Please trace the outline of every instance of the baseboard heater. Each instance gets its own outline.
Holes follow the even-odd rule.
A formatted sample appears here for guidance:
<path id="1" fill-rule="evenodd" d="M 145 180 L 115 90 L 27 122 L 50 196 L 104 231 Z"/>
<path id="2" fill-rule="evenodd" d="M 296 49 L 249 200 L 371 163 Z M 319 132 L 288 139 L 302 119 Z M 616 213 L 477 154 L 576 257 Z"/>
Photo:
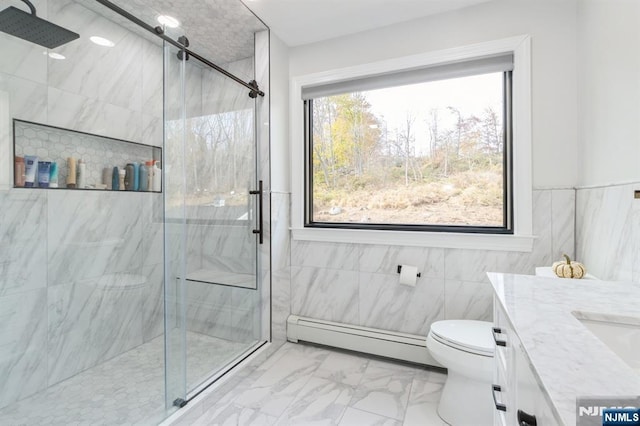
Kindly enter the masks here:
<path id="1" fill-rule="evenodd" d="M 296 343 L 300 341 L 320 344 L 394 359 L 432 366 L 443 367 L 431 357 L 426 345 L 426 336 L 415 335 L 334 322 L 290 315 L 287 320 L 287 340 Z"/>

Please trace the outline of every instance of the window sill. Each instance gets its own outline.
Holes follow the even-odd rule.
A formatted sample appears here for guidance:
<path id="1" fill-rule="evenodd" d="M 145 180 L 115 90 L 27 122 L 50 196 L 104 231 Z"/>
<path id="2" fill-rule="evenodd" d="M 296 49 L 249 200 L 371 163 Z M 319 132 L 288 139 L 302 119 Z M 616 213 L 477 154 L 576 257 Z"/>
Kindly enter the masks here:
<path id="1" fill-rule="evenodd" d="M 488 234 L 471 234 L 428 232 L 396 231 L 336 229 L 301 228 L 292 228 L 292 236 L 294 240 L 345 243 L 390 245 L 466 249 L 505 251 L 524 252 L 532 252 L 534 236 Z"/>

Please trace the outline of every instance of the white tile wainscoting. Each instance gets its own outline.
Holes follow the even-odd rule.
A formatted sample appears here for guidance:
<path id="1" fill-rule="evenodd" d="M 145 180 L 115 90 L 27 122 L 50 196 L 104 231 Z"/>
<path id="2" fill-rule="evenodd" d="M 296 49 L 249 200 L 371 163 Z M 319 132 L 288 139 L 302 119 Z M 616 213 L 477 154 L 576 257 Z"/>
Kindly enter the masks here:
<path id="1" fill-rule="evenodd" d="M 576 237 L 577 259 L 584 263 L 588 271 L 601 280 L 619 280 L 640 282 L 640 199 L 634 198 L 634 191 L 640 189 L 640 182 L 614 185 L 576 189 L 576 196 Z"/>
<path id="2" fill-rule="evenodd" d="M 532 252 L 513 252 L 335 243 L 291 240 L 290 247 L 282 247 L 283 253 L 290 251 L 290 271 L 285 263 L 274 269 L 274 320 L 273 329 L 283 329 L 281 321 L 291 314 L 401 332 L 426 335 L 432 322 L 443 319 L 463 319 L 492 320 L 492 292 L 486 276 L 487 271 L 533 274 L 535 267 L 549 265 L 565 253 L 574 256 L 575 191 L 571 189 L 542 189 L 533 191 L 533 230 L 536 237 Z M 422 274 L 415 287 L 399 285 L 396 267 L 400 264 L 416 265 Z M 281 249 L 274 246 L 274 256 Z M 288 198 L 288 194 L 278 194 L 283 198 Z"/>

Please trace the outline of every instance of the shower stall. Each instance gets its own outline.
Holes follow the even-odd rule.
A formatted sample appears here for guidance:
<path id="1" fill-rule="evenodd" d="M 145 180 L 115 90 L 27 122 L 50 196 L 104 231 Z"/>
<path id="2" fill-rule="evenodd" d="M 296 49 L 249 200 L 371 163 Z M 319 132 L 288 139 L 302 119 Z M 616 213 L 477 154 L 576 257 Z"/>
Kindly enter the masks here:
<path id="1" fill-rule="evenodd" d="M 0 384 L 0 424 L 157 424 L 182 407 L 270 339 L 269 72 L 269 30 L 238 0 L 216 0 L 180 6 L 173 1 L 39 0 L 11 1 L 0 14 L 0 155 L 0 209 Z M 15 22 L 22 20 L 40 32 L 30 33 Z M 30 180 L 28 167 L 36 167 L 36 177 Z M 64 39 L 61 45 L 49 44 L 51 38 Z"/>

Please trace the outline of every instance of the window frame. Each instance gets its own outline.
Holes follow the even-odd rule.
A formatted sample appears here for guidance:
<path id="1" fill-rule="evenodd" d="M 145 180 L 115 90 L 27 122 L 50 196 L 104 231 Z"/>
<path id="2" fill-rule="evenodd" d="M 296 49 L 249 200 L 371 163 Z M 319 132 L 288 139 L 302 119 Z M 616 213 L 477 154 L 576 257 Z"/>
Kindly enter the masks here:
<path id="1" fill-rule="evenodd" d="M 290 87 L 291 105 L 290 130 L 291 134 L 292 234 L 294 240 L 456 248 L 531 252 L 534 238 L 532 234 L 531 117 L 531 38 L 526 35 L 415 55 L 292 78 Z M 431 225 L 388 225 L 377 227 L 369 225 L 316 222 L 311 226 L 307 222 L 309 207 L 306 195 L 310 189 L 307 178 L 309 171 L 308 137 L 305 133 L 305 106 L 301 96 L 304 88 L 370 75 L 396 72 L 420 66 L 434 66 L 453 61 L 464 61 L 488 55 L 510 53 L 514 54 L 514 70 L 512 74 L 512 99 L 510 125 L 505 126 L 511 133 L 511 153 L 505 157 L 510 174 L 505 191 L 511 191 L 510 202 L 505 209 L 512 219 L 509 231 L 487 233 L 485 228 L 477 230 L 467 226 L 460 230 L 447 226 Z"/>
<path id="2" fill-rule="evenodd" d="M 304 228 L 368 229 L 379 230 L 423 232 L 481 233 L 488 234 L 513 234 L 513 210 L 512 206 L 513 190 L 512 146 L 513 134 L 511 130 L 512 114 L 512 71 L 502 71 L 502 86 L 503 108 L 502 112 L 504 150 L 503 155 L 503 226 L 475 225 L 463 225 L 424 223 L 420 224 L 404 223 L 369 223 L 347 222 L 326 222 L 313 220 L 313 151 L 313 98 L 304 101 L 304 122 L 305 130 L 304 134 L 305 164 L 305 196 Z"/>

